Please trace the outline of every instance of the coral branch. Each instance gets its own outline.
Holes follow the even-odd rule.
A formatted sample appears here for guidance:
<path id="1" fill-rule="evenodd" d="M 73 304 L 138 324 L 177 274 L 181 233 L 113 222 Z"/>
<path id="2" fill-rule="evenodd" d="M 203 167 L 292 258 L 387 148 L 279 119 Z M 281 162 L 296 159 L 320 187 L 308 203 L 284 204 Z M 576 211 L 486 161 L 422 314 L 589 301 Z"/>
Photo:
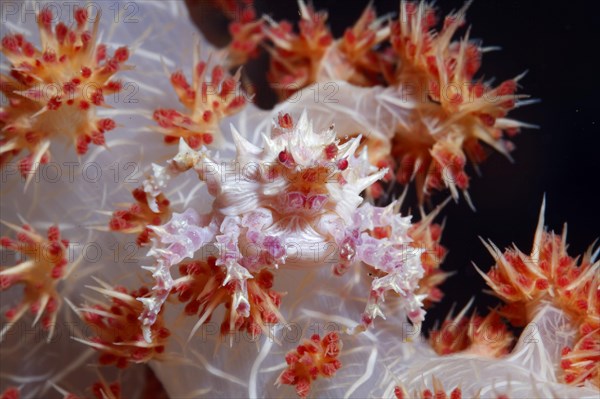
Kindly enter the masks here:
<path id="1" fill-rule="evenodd" d="M 228 65 L 230 68 L 243 65 L 252 58 L 257 58 L 259 51 L 259 44 L 263 41 L 265 36 L 263 28 L 264 20 L 257 17 L 252 1 L 236 1 L 237 4 L 230 4 L 227 6 L 222 6 L 232 20 L 228 26 L 231 37 L 231 42 L 227 45 L 226 49 Z"/>
<path id="2" fill-rule="evenodd" d="M 480 67 L 482 50 L 478 42 L 470 41 L 467 35 L 458 42 L 453 42 L 452 38 L 465 21 L 465 14 L 468 4 L 455 14 L 446 17 L 443 27 L 438 33 L 433 29 L 437 23 L 436 10 L 425 2 L 418 3 L 402 1 L 398 22 L 392 24 L 391 43 L 398 60 L 394 70 L 388 78 L 391 84 L 399 87 L 401 94 L 395 101 L 403 107 L 415 110 L 408 119 L 399 124 L 392 142 L 391 160 L 398 165 L 396 177 L 399 183 L 406 184 L 416 176 L 417 188 L 422 199 L 433 190 L 449 189 L 453 197 L 457 200 L 459 189 L 465 193 L 470 179 L 464 171 L 467 159 L 476 164 L 481 163 L 485 157 L 481 141 L 507 156 L 514 146 L 505 137 L 512 137 L 521 126 L 530 126 L 504 117 L 509 111 L 519 105 L 518 100 L 526 96 L 514 94 L 521 76 L 506 81 L 494 88 L 474 78 Z"/>

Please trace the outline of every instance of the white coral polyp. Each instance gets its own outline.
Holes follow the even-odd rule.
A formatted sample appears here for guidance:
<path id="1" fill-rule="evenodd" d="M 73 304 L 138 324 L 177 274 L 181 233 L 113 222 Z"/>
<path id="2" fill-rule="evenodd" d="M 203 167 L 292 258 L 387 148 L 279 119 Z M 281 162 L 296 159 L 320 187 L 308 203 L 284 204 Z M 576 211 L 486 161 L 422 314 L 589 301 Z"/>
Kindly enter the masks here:
<path id="1" fill-rule="evenodd" d="M 168 269 L 187 258 L 205 260 L 210 256 L 217 257 L 216 265 L 226 268 L 226 278 L 223 285 L 234 281 L 233 308 L 240 316 L 248 317 L 249 303 L 246 281 L 255 273 L 266 268 L 271 269 L 333 267 L 332 272 L 338 275 L 352 267 L 367 267 L 373 277 L 365 311 L 361 318 L 360 331 L 371 325 L 375 317 L 385 317 L 381 307 L 386 291 L 393 291 L 398 294 L 409 318 L 417 324 L 423 320 L 422 298 L 413 294 L 424 271 L 420 262 L 420 250 L 409 247 L 410 240 L 407 234 L 411 218 L 399 216 L 394 204 L 382 209 L 364 202 L 359 193 L 386 174 L 368 163 L 365 150 L 356 155 L 360 137 L 340 143 L 332 126 L 324 132 L 315 132 L 305 111 L 294 125 L 289 115 L 280 116 L 269 136 L 264 136 L 264 148 L 256 147 L 234 130 L 236 157 L 231 161 L 220 161 L 204 149 L 195 152 L 182 141 L 179 152 L 164 168 L 154 167 L 157 176 L 148 187 L 147 194 L 151 199 L 158 194 L 156 182 L 167 183 L 165 176 L 173 176 L 193 168 L 214 198 L 211 212 L 200 217 L 192 208 L 175 215 L 168 224 L 154 229 L 156 236 L 149 254 L 156 259 L 151 269 L 156 280 L 153 298 L 141 299 L 146 306 L 143 318 L 148 339 L 149 329 L 174 285 Z M 377 228 L 389 231 L 383 237 L 373 233 Z"/>

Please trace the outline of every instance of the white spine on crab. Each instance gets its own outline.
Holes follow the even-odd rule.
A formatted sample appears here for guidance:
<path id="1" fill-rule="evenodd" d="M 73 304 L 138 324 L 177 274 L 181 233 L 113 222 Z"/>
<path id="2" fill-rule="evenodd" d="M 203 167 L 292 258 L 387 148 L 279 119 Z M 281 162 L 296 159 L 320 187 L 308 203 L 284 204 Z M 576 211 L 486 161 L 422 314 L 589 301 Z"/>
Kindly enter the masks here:
<path id="1" fill-rule="evenodd" d="M 384 299 L 385 292 L 391 290 L 402 296 L 402 305 L 411 321 L 419 324 L 423 319 L 425 313 L 422 308 L 422 301 L 427 295 L 415 295 L 414 291 L 418 288 L 418 283 L 423 274 L 423 270 L 420 260 L 420 255 L 424 250 L 420 248 L 414 248 L 409 245 L 411 241 L 407 234 L 410 225 L 410 217 L 403 217 L 395 212 L 396 204 L 393 203 L 383 209 L 367 203 L 360 207 L 354 219 L 355 225 L 362 231 L 357 249 L 358 258 L 366 264 L 385 274 L 384 276 L 374 279 L 371 286 L 371 291 L 363 317 L 363 321 L 367 326 L 377 315 L 385 318 L 379 305 Z M 375 238 L 364 231 L 388 225 L 391 230 L 388 236 L 384 238 Z"/>
<path id="2" fill-rule="evenodd" d="M 152 166 L 152 173 L 150 177 L 144 180 L 143 185 L 143 189 L 146 194 L 148 202 L 150 208 L 153 212 L 158 213 L 159 211 L 158 205 L 155 199 L 162 193 L 162 189 L 166 186 L 170 176 L 167 172 L 167 168 L 153 163 Z"/>
<path id="3" fill-rule="evenodd" d="M 156 284 L 153 288 L 153 295 L 149 298 L 138 298 L 144 305 L 144 310 L 140 318 L 143 324 L 143 330 L 144 338 L 148 343 L 152 342 L 151 333 L 151 328 L 155 321 L 174 284 L 170 271 L 171 266 L 175 265 L 187 258 L 192 258 L 195 252 L 214 240 L 217 230 L 216 224 L 211 220 L 199 216 L 194 209 L 188 209 L 180 214 L 175 213 L 170 221 L 162 226 L 151 226 L 156 235 L 152 242 L 152 246 L 147 255 L 156 258 L 156 264 L 152 269 Z"/>
<path id="4" fill-rule="evenodd" d="M 216 239 L 219 251 L 219 256 L 216 265 L 225 267 L 226 271 L 226 277 L 223 282 L 223 286 L 233 282 L 235 287 L 233 295 L 233 299 L 232 310 L 234 310 L 244 317 L 249 317 L 250 304 L 248 296 L 246 280 L 252 278 L 252 276 L 247 269 L 238 263 L 240 256 L 239 235 L 240 237 L 240 223 L 241 221 L 239 217 L 225 217 L 221 225 L 221 235 L 216 236 Z"/>
<path id="5" fill-rule="evenodd" d="M 197 163 L 200 156 L 206 152 L 206 148 L 203 146 L 201 152 L 196 152 L 190 148 L 184 140 L 180 138 L 178 153 L 169 162 L 165 167 L 152 162 L 152 170 L 150 176 L 143 181 L 143 189 L 146 194 L 148 203 L 150 208 L 153 212 L 158 213 L 159 209 L 156 200 L 166 187 L 170 179 L 175 176 L 190 169 Z"/>

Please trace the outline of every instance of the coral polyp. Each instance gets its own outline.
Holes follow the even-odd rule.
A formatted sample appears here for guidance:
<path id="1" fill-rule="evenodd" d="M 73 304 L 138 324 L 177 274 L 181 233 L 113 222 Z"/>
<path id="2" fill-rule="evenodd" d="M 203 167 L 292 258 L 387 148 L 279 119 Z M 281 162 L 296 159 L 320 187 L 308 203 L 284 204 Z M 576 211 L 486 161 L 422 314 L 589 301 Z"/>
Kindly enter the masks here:
<path id="1" fill-rule="evenodd" d="M 141 246 L 149 243 L 152 231 L 148 226 L 155 225 L 159 225 L 167 221 L 170 217 L 170 201 L 162 194 L 157 197 L 155 201 L 157 208 L 156 213 L 151 210 L 147 202 L 148 199 L 142 187 L 138 187 L 132 191 L 132 196 L 137 202 L 133 204 L 124 204 L 128 209 L 118 210 L 113 213 L 108 225 L 110 230 L 117 231 L 128 234 L 137 234 L 136 243 Z"/>
<path id="2" fill-rule="evenodd" d="M 374 6 L 370 3 L 365 9 L 355 24 L 351 27 L 346 29 L 343 36 L 335 41 L 333 45 L 325 55 L 322 64 L 319 80 L 332 79 L 343 80 L 355 85 L 369 87 L 384 84 L 382 66 L 385 55 L 376 50 L 389 38 L 390 28 L 386 23 L 385 17 L 377 18 Z"/>
<path id="3" fill-rule="evenodd" d="M 432 376 L 431 388 L 414 389 L 410 395 L 406 388 L 401 385 L 395 387 L 394 392 L 396 399 L 468 399 L 481 399 L 481 393 L 477 392 L 472 395 L 464 396 L 460 386 L 456 387 L 450 391 L 446 390 L 440 380 Z M 495 395 L 489 397 L 496 399 L 510 399 L 510 396 L 503 393 L 498 393 L 494 388 Z"/>
<path id="4" fill-rule="evenodd" d="M 264 39 L 263 18 L 258 18 L 251 1 L 242 1 L 243 4 L 220 5 L 232 20 L 228 26 L 231 37 L 231 41 L 226 48 L 227 60 L 227 64 L 230 68 L 246 64 L 249 60 L 257 57 L 259 53 L 259 45 Z"/>
<path id="5" fill-rule="evenodd" d="M 298 1 L 301 16 L 298 33 L 293 32 L 292 25 L 286 21 L 278 22 L 268 19 L 269 26 L 265 28 L 266 36 L 272 43 L 273 47 L 270 52 L 272 57 L 268 77 L 272 85 L 284 100 L 296 91 L 317 82 L 328 82 L 332 80 L 343 80 L 359 86 L 373 86 L 384 83 L 381 67 L 381 54 L 374 50 L 389 37 L 390 30 L 383 18 L 377 19 L 373 5 L 367 6 L 359 19 L 353 27 L 347 29 L 342 37 L 336 40 L 327 26 L 327 12 L 315 10 L 312 5 L 308 5 L 302 0 Z"/>
<path id="6" fill-rule="evenodd" d="M 73 8 L 74 26 L 60 22 L 53 26 L 56 19 L 51 7 L 41 9 L 37 17 L 40 34 L 41 49 L 37 48 L 20 33 L 3 36 L 1 51 L 10 63 L 10 75 L 0 74 L 1 89 L 8 102 L 0 111 L 1 134 L 0 139 L 0 165 L 4 165 L 24 150 L 27 154 L 19 160 L 18 168 L 23 175 L 30 176 L 40 165 L 50 160 L 50 144 L 57 139 L 75 146 L 77 154 L 85 154 L 90 144 L 105 145 L 105 133 L 114 129 L 117 125 L 111 118 L 99 118 L 96 114 L 97 108 L 106 106 L 105 97 L 122 91 L 122 83 L 113 78 L 118 71 L 132 69 L 124 63 L 129 59 L 129 49 L 120 46 L 110 57 L 106 46 L 97 42 L 100 15 L 91 24 L 87 9 L 78 7 Z"/>
<path id="7" fill-rule="evenodd" d="M 468 201 L 469 177 L 466 170 L 469 161 L 476 168 L 487 158 L 488 146 L 509 158 L 514 146 L 510 140 L 521 128 L 534 126 L 506 117 L 511 110 L 531 102 L 526 95 L 516 94 L 521 75 L 495 86 L 480 77 L 482 55 L 493 48 L 482 47 L 480 42 L 469 38 L 469 31 L 459 40 L 453 39 L 465 22 L 465 14 L 469 4 L 445 18 L 442 29 L 437 29 L 439 17 L 435 6 L 425 2 L 401 1 L 397 19 L 377 18 L 373 6 L 369 4 L 354 26 L 338 39 L 334 38 L 326 24 L 327 13 L 299 1 L 300 15 L 299 32 L 295 33 L 288 21 L 276 22 L 268 19 L 270 27 L 266 28 L 266 37 L 272 44 L 269 80 L 283 100 L 311 84 L 322 84 L 337 91 L 335 82 L 344 81 L 358 87 L 389 87 L 374 99 L 377 113 L 396 107 L 397 111 L 382 137 L 378 134 L 366 137 L 366 144 L 370 151 L 372 161 L 380 167 L 389 166 L 392 170 L 383 180 L 389 183 L 394 180 L 404 186 L 415 181 L 421 203 L 435 191 L 449 190 L 455 201 L 463 192 Z M 369 193 L 378 199 L 384 190 L 376 184 Z"/>
<path id="8" fill-rule="evenodd" d="M 523 325 L 531 321 L 534 316 L 545 303 L 551 303 L 567 315 L 575 332 L 572 346 L 563 348 L 561 366 L 563 370 L 562 380 L 570 384 L 582 384 L 586 379 L 598 387 L 600 351 L 600 278 L 598 273 L 600 262 L 597 258 L 600 251 L 593 251 L 592 246 L 581 258 L 573 258 L 566 252 L 566 228 L 562 235 L 546 232 L 544 224 L 545 201 L 542 206 L 531 253 L 527 255 L 516 248 L 508 249 L 504 253 L 491 243 L 485 243 L 488 250 L 496 258 L 496 263 L 487 274 L 480 273 L 497 296 L 504 300 L 507 304 L 500 312 L 514 324 Z"/>
<path id="9" fill-rule="evenodd" d="M 102 379 L 94 383 L 90 388 L 94 399 L 122 399 L 122 388 L 119 382 L 109 383 Z M 60 392 L 63 396 L 63 399 L 83 399 L 88 396 L 81 396 L 65 390 L 59 387 L 55 386 L 56 390 Z"/>
<path id="10" fill-rule="evenodd" d="M 5 390 L 4 390 L 0 396 L 1 399 L 18 399 L 22 396 L 20 396 L 20 391 L 15 387 L 9 387 Z"/>
<path id="11" fill-rule="evenodd" d="M 272 289 L 273 283 L 273 274 L 269 271 L 264 269 L 255 274 L 247 281 L 248 301 L 248 309 L 235 307 L 233 303 L 233 294 L 236 290 L 236 281 L 225 283 L 228 274 L 223 268 L 216 266 L 216 258 L 209 258 L 207 262 L 196 262 L 184 263 L 179 266 L 180 276 L 174 283 L 174 291 L 178 296 L 178 301 L 187 302 L 184 314 L 192 316 L 198 315 L 200 318 L 191 334 L 193 335 L 202 324 L 210 319 L 213 313 L 219 305 L 223 304 L 226 310 L 220 329 L 222 336 L 239 331 L 245 331 L 254 340 L 264 332 L 269 333 L 269 326 L 282 321 L 282 317 L 279 311 L 282 294 Z M 248 316 L 244 318 L 243 311 L 248 311 Z"/>
<path id="12" fill-rule="evenodd" d="M 437 217 L 443 206 L 442 204 L 435 210 L 427 215 L 422 212 L 421 220 L 413 224 L 407 233 L 412 240 L 411 247 L 424 250 L 421 256 L 421 263 L 424 269 L 424 274 L 419 283 L 419 287 L 416 293 L 427 296 L 423 303 L 427 306 L 441 301 L 443 297 L 443 293 L 438 286 L 442 284 L 451 274 L 440 269 L 441 264 L 444 260 L 448 250 L 443 246 L 440 243 L 444 226 L 433 222 L 436 217 Z"/>
<path id="13" fill-rule="evenodd" d="M 410 396 L 405 388 L 401 385 L 395 387 L 394 392 L 396 399 L 408 399 L 412 398 L 419 399 L 431 399 L 435 398 L 446 399 L 463 399 L 460 387 L 456 387 L 449 393 L 445 390 L 442 383 L 434 377 L 432 379 L 433 391 L 426 388 L 420 391 L 416 390 Z M 478 399 L 480 395 L 472 396 L 472 399 Z"/>
<path id="14" fill-rule="evenodd" d="M 432 348 L 440 355 L 447 355 L 459 352 L 475 354 L 482 356 L 493 357 L 497 357 L 508 354 L 511 348 L 514 338 L 497 312 L 491 312 L 485 318 L 474 314 L 470 317 L 465 317 L 466 307 L 460 314 L 453 319 L 449 317 L 445 320 L 439 328 L 430 332 L 429 342 Z"/>
<path id="15" fill-rule="evenodd" d="M 110 304 L 105 304 L 100 301 L 85 306 L 76 310 L 79 316 L 92 328 L 92 332 L 96 335 L 87 340 L 77 339 L 102 353 L 99 358 L 100 365 L 115 365 L 119 368 L 125 368 L 131 363 L 144 363 L 151 359 L 162 358 L 166 341 L 171 332 L 164 325 L 160 316 L 153 327 L 153 341 L 147 342 L 143 338 L 139 316 L 142 310 L 142 303 L 135 298 L 145 297 L 150 291 L 145 287 L 129 292 L 123 287 L 118 286 L 113 288 L 103 282 L 101 287 L 89 287 L 102 294 L 110 300 Z"/>
<path id="16" fill-rule="evenodd" d="M 0 342 L 11 327 L 23 317 L 28 310 L 35 314 L 34 325 L 40 320 L 44 329 L 48 331 L 48 339 L 51 338 L 56 324 L 57 312 L 63 302 L 58 291 L 58 285 L 73 269 L 73 265 L 69 259 L 69 241 L 61 238 L 58 226 L 53 226 L 48 229 L 46 237 L 39 235 L 30 225 L 17 226 L 5 223 L 9 227 L 17 232 L 17 240 L 6 237 L 0 237 L 0 244 L 3 248 L 20 254 L 25 258 L 16 265 L 9 267 L 3 265 L 0 269 L 0 289 L 3 291 L 15 286 L 23 285 L 23 297 L 19 304 L 5 312 L 5 317 L 8 322 L 2 329 L 0 333 Z"/>
<path id="17" fill-rule="evenodd" d="M 402 1 L 398 20 L 392 24 L 390 39 L 398 63 L 386 73 L 391 84 L 400 87 L 401 94 L 396 100 L 401 106 L 415 109 L 407 119 L 398 124 L 392 141 L 391 158 L 397 165 L 396 177 L 399 183 L 406 184 L 412 179 L 416 179 L 419 196 L 427 196 L 434 190 L 449 189 L 453 197 L 457 199 L 459 190 L 465 193 L 470 183 L 464 167 L 469 160 L 476 166 L 486 157 L 482 142 L 507 156 L 514 146 L 506 139 L 515 135 L 521 127 L 530 125 L 506 118 L 507 113 L 517 106 L 525 104 L 521 99 L 526 96 L 514 94 L 520 77 L 505 81 L 496 87 L 492 87 L 475 76 L 480 70 L 482 53 L 487 50 L 476 41 L 469 40 L 469 33 L 459 41 L 453 41 L 453 36 L 465 22 L 465 14 L 468 3 L 460 11 L 445 18 L 443 28 L 438 32 L 434 30 L 438 18 L 434 7 L 424 2 L 418 3 Z"/>
<path id="18" fill-rule="evenodd" d="M 181 70 L 174 72 L 170 75 L 170 80 L 179 100 L 185 106 L 185 111 L 181 112 L 171 108 L 161 108 L 154 111 L 153 116 L 154 121 L 160 126 L 154 129 L 164 135 L 164 142 L 176 145 L 183 138 L 191 148 L 198 149 L 204 145 L 223 144 L 222 135 L 220 131 L 219 124 L 223 118 L 240 111 L 247 102 L 246 94 L 242 92 L 239 84 L 240 72 L 231 77 L 219 63 L 212 66 L 204 61 L 197 61 L 194 66 L 191 85 Z M 198 58 L 199 51 L 197 47 L 195 59 Z"/>
<path id="19" fill-rule="evenodd" d="M 269 20 L 270 27 L 265 27 L 265 34 L 273 43 L 275 47 L 270 51 L 272 58 L 268 77 L 273 87 L 279 92 L 282 99 L 289 97 L 292 93 L 317 81 L 317 76 L 319 72 L 321 59 L 333 41 L 333 38 L 326 25 L 327 13 L 323 11 L 317 12 L 312 6 L 308 6 L 301 0 L 299 2 L 301 19 L 298 33 L 293 32 L 291 24 L 287 21 L 277 22 Z"/>
<path id="20" fill-rule="evenodd" d="M 308 396 L 310 392 L 312 382 L 320 377 L 331 378 L 342 367 L 342 363 L 338 359 L 342 346 L 338 333 L 334 332 L 330 332 L 322 338 L 317 334 L 312 336 L 309 340 L 305 340 L 294 350 L 286 354 L 285 359 L 287 367 L 277 379 L 277 384 L 285 384 L 294 386 L 297 394 L 300 398 L 304 398 Z"/>

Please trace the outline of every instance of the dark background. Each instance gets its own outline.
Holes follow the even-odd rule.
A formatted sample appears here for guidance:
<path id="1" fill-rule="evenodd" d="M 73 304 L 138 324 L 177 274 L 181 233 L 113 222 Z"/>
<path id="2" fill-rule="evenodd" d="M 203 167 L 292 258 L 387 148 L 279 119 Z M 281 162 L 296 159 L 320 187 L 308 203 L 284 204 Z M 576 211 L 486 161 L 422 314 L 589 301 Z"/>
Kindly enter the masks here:
<path id="1" fill-rule="evenodd" d="M 559 233 L 564 223 L 568 222 L 569 253 L 573 256 L 581 255 L 600 234 L 600 222 L 598 189 L 600 128 L 598 98 L 600 69 L 596 60 L 600 35 L 600 17 L 592 2 L 578 1 L 561 2 L 537 1 L 476 0 L 467 11 L 467 24 L 471 26 L 471 37 L 483 40 L 483 46 L 500 46 L 502 50 L 484 54 L 480 75 L 486 78 L 495 77 L 498 83 L 528 70 L 519 92 L 529 94 L 542 102 L 515 110 L 508 116 L 530 123 L 539 125 L 541 129 L 526 129 L 514 139 L 517 149 L 513 152 L 514 164 L 496 152 L 481 166 L 482 178 L 470 170 L 471 181 L 470 194 L 478 211 L 472 212 L 464 201 L 449 204 L 443 212 L 446 222 L 442 243 L 450 252 L 441 268 L 458 272 L 441 287 L 447 298 L 430 310 L 425 327 L 430 328 L 434 321 L 444 318 L 454 302 L 460 309 L 474 295 L 477 309 L 486 314 L 487 308 L 499 302 L 482 291 L 487 287 L 471 265 L 472 261 L 485 271 L 495 263 L 477 237 L 490 238 L 502 249 L 513 243 L 527 253 L 531 248 L 539 210 L 545 192 L 547 200 L 546 225 Z M 328 9 L 330 26 L 335 37 L 341 36 L 346 28 L 355 22 L 366 5 L 367 1 L 345 1 L 321 0 L 313 2 L 317 10 Z M 298 5 L 294 0 L 259 1 L 255 2 L 259 14 L 267 13 L 277 20 L 286 19 L 294 21 L 298 19 Z M 399 1 L 374 1 L 378 15 L 398 11 Z M 463 5 L 463 1 L 445 0 L 436 3 L 443 16 Z M 215 29 L 215 40 L 227 44 L 226 29 Z M 226 26 L 226 19 L 211 18 L 211 24 Z M 438 196 L 433 199 L 439 203 L 444 198 Z M 268 101 L 268 95 L 263 95 L 262 100 Z"/>

